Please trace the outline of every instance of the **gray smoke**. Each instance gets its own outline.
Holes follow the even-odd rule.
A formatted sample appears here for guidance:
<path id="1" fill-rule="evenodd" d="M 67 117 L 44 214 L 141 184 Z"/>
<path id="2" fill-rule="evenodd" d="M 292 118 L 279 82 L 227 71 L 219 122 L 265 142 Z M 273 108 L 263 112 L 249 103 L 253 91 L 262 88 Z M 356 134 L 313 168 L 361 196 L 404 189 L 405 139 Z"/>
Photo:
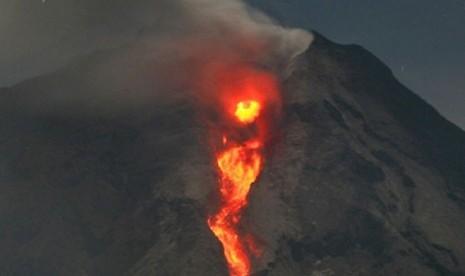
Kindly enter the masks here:
<path id="1" fill-rule="evenodd" d="M 88 0 L 34 1 L 6 1 L 0 5 L 1 31 L 7 39 L 0 52 L 1 62 L 0 69 L 4 78 L 0 81 L 7 83 L 53 70 L 58 67 L 66 67 L 50 77 L 50 83 L 43 88 L 41 102 L 54 107 L 61 106 L 68 111 L 75 109 L 78 113 L 84 105 L 92 105 L 101 111 L 102 107 L 110 107 L 154 101 L 172 100 L 182 96 L 195 85 L 197 73 L 207 64 L 247 63 L 265 66 L 279 73 L 291 58 L 308 47 L 312 39 L 311 33 L 301 30 L 284 28 L 262 13 L 237 0 L 186 0 L 94 1 Z M 17 87 L 26 88 L 36 85 L 26 82 Z M 42 104 L 40 108 L 48 106 Z"/>

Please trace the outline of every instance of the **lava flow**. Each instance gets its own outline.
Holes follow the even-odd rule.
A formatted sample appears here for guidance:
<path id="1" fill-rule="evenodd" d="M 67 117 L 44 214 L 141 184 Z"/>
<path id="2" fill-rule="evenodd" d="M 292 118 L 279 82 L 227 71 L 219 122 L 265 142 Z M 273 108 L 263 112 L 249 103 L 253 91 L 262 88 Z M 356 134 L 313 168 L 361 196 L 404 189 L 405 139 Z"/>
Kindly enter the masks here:
<path id="1" fill-rule="evenodd" d="M 224 150 L 219 153 L 216 160 L 220 175 L 219 183 L 222 200 L 222 205 L 218 212 L 208 219 L 208 223 L 211 230 L 223 245 L 225 257 L 228 263 L 231 276 L 245 276 L 250 275 L 250 261 L 247 252 L 249 250 L 241 239 L 237 227 L 241 217 L 241 212 L 247 203 L 247 196 L 261 169 L 263 161 L 262 148 L 262 143 L 254 137 L 248 139 L 241 144 L 236 144 L 230 141 L 225 135 L 223 139 Z M 238 102 L 234 114 L 239 122 L 245 125 L 252 124 L 260 114 L 261 103 L 252 100 Z"/>
<path id="2" fill-rule="evenodd" d="M 252 235 L 241 222 L 243 212 L 248 204 L 248 196 L 252 186 L 256 181 L 265 163 L 265 150 L 271 139 L 274 124 L 280 115 L 281 104 L 276 81 L 273 75 L 267 72 L 250 69 L 249 67 L 237 67 L 222 71 L 212 78 L 216 81 L 216 94 L 214 107 L 217 112 L 211 128 L 215 155 L 215 164 L 218 174 L 218 194 L 220 198 L 218 209 L 208 217 L 208 226 L 223 246 L 224 254 L 231 276 L 250 276 L 252 268 L 252 261 L 251 257 L 258 258 L 260 250 Z"/>

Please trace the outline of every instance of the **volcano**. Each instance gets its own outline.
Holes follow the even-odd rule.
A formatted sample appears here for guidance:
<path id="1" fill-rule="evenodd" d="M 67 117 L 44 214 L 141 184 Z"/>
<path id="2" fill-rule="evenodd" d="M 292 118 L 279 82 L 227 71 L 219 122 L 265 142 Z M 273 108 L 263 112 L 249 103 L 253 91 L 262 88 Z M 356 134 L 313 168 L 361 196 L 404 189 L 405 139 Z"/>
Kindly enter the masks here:
<path id="1" fill-rule="evenodd" d="M 192 102 L 183 97 L 141 102 L 120 96 L 139 90 L 151 91 L 152 84 L 147 79 L 150 63 L 118 67 L 104 75 L 96 73 L 101 65 L 113 62 L 120 52 L 114 51 L 91 54 L 56 72 L 32 79 L 0 91 L 0 207 L 0 275 L 154 275 L 167 276 L 190 275 L 228 275 L 228 266 L 224 258 L 222 245 L 211 232 L 207 223 L 213 194 L 217 189 L 217 171 L 212 164 L 212 152 L 204 134 L 209 128 L 197 120 Z M 240 222 L 260 250 L 259 258 L 251 259 L 250 274 L 259 276 L 332 275 L 465 275 L 465 132 L 446 120 L 429 105 L 396 80 L 391 71 L 376 57 L 360 46 L 335 44 L 316 32 L 313 43 L 283 68 L 280 83 L 282 99 L 282 118 L 276 127 L 280 130 L 280 137 L 273 140 L 273 149 L 248 195 L 249 200 Z M 103 87 L 96 84 L 99 79 L 126 73 L 133 69 L 131 83 L 111 83 Z M 119 95 L 106 105 L 106 97 L 93 97 L 96 90 Z"/>

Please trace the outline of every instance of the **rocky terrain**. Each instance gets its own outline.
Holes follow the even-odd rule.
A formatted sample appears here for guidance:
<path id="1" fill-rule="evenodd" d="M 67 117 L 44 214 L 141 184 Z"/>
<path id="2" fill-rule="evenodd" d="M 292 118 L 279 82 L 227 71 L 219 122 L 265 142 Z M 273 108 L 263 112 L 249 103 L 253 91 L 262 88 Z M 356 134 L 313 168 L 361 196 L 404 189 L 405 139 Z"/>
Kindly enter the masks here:
<path id="1" fill-rule="evenodd" d="M 190 101 L 176 99 L 138 102 L 116 97 L 111 106 L 118 106 L 117 112 L 104 104 L 106 97 L 94 98 L 92 91 L 124 94 L 136 89 L 150 92 L 153 86 L 144 73 L 151 64 L 139 64 L 116 69 L 108 74 L 125 74 L 136 71 L 127 85 L 115 81 L 102 88 L 97 80 L 110 76 L 95 73 L 102 63 L 107 63 L 120 53 L 97 53 L 53 73 L 0 90 L 0 275 L 161 275 L 228 275 L 220 245 L 206 226 L 206 218 L 216 184 L 209 151 L 204 135 L 205 127 L 196 119 L 195 109 Z M 307 51 L 296 57 L 286 70 L 282 80 L 285 114 L 282 124 L 282 138 L 278 139 L 262 175 L 250 196 L 250 205 L 244 219 L 245 226 L 257 235 L 264 249 L 262 258 L 254 263 L 255 276 L 306 275 L 465 275 L 465 133 L 445 119 L 430 106 L 397 81 L 388 68 L 374 56 L 359 46 L 334 44 L 315 32 L 315 40 Z"/>

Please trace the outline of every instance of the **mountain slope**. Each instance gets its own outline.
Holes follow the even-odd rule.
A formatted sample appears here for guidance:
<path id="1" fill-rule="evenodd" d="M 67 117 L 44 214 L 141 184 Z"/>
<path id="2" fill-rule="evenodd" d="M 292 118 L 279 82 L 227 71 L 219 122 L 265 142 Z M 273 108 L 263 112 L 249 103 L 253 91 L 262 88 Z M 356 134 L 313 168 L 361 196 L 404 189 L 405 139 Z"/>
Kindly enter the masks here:
<path id="1" fill-rule="evenodd" d="M 329 269 L 337 275 L 440 275 L 462 275 L 464 271 L 464 241 L 461 235 L 465 226 L 463 201 L 465 133 L 444 119 L 427 104 L 395 80 L 390 70 L 375 57 L 358 46 L 343 46 L 334 44 L 317 34 L 315 41 L 306 53 L 300 56 L 293 66 L 293 74 L 285 81 L 288 117 L 284 152 L 278 156 L 290 156 L 289 151 L 297 156 L 278 161 L 281 164 L 292 164 L 300 168 L 290 174 L 301 176 L 292 182 L 283 181 L 283 190 L 290 194 L 285 202 L 290 205 L 298 218 L 299 229 L 290 242 L 290 256 L 287 261 L 298 268 L 281 274 L 309 275 L 314 271 L 316 262 L 323 270 Z M 272 168 L 277 173 L 283 165 Z M 291 177 L 282 175 L 282 180 Z"/>
<path id="2" fill-rule="evenodd" d="M 142 91 L 147 95 L 156 86 L 149 81 L 150 61 L 144 62 L 142 55 L 127 66 L 115 66 L 114 71 L 102 76 L 100 64 L 113 64 L 122 53 L 99 53 L 53 74 L 35 79 L 1 91 L 0 131 L 1 135 L 0 186 L 0 275 L 227 275 L 220 246 L 208 229 L 205 220 L 216 183 L 203 126 L 195 119 L 193 103 L 186 99 L 126 101 L 120 96 Z M 253 265 L 258 275 L 465 275 L 465 152 L 465 133 L 444 119 L 427 104 L 395 80 L 389 69 L 367 51 L 358 46 L 337 45 L 315 33 L 315 40 L 308 50 L 295 58 L 283 77 L 285 116 L 282 126 L 282 138 L 276 143 L 274 151 L 250 197 L 250 206 L 243 221 L 258 237 L 264 249 L 262 258 Z M 115 81 L 104 86 L 96 85 L 101 78 Z M 118 93 L 112 105 L 106 103 L 111 93 Z M 121 82 L 117 76 L 132 75 L 128 82 Z"/>

